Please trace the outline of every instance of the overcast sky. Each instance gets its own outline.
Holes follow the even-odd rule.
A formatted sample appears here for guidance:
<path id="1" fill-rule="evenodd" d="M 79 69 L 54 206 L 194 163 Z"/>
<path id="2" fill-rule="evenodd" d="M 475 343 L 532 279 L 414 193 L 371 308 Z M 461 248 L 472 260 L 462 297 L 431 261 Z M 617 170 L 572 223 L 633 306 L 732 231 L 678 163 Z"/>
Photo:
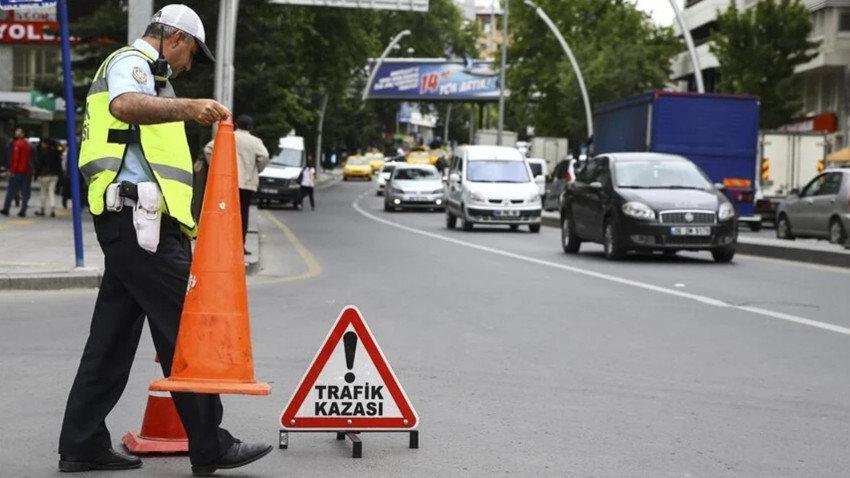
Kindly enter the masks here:
<path id="1" fill-rule="evenodd" d="M 669 3 L 669 0 L 634 0 L 639 8 L 651 14 L 656 23 L 667 26 L 672 25 L 675 18 L 675 15 L 672 8 Z M 683 8 L 683 0 L 676 0 L 676 1 L 680 8 Z"/>

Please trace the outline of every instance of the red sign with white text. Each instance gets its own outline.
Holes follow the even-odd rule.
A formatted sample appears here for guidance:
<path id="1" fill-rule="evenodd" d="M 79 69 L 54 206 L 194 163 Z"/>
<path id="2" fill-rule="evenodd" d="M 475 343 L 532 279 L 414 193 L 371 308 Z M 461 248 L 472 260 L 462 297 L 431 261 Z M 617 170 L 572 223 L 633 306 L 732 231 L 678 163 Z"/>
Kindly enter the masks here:
<path id="1" fill-rule="evenodd" d="M 0 21 L 0 43 L 35 44 L 60 44 L 60 38 L 58 32 L 61 25 L 57 22 L 28 22 L 6 21 Z"/>

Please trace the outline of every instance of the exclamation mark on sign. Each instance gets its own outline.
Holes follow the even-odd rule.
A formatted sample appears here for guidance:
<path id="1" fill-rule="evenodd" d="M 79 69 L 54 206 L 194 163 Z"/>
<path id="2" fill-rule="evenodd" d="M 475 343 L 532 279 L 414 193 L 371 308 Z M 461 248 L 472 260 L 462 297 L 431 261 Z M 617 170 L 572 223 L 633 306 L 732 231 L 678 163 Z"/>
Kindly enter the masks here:
<path id="1" fill-rule="evenodd" d="M 357 344 L 357 333 L 350 331 L 344 334 L 343 338 L 345 351 L 346 365 L 349 372 L 345 374 L 344 378 L 347 384 L 355 381 L 355 374 L 349 371 L 353 368 L 354 364 L 354 360 Z"/>

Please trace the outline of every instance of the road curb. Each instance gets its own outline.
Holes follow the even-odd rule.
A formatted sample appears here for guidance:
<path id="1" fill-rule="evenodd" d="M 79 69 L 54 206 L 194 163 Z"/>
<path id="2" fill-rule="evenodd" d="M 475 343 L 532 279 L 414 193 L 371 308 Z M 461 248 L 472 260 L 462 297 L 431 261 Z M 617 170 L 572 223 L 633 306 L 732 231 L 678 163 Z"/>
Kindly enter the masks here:
<path id="1" fill-rule="evenodd" d="M 834 251 L 810 249 L 789 246 L 758 243 L 739 238 L 736 248 L 737 253 L 747 255 L 814 264 L 838 267 L 850 268 L 850 254 L 841 250 Z M 560 228 L 560 218 L 550 216 L 542 216 L 542 225 L 549 227 Z"/>
<path id="2" fill-rule="evenodd" d="M 0 276 L 0 290 L 53 290 L 98 288 L 102 278 L 102 270 L 97 269 L 81 271 L 74 269 L 67 271 L 63 271 L 36 273 L 4 274 Z"/>

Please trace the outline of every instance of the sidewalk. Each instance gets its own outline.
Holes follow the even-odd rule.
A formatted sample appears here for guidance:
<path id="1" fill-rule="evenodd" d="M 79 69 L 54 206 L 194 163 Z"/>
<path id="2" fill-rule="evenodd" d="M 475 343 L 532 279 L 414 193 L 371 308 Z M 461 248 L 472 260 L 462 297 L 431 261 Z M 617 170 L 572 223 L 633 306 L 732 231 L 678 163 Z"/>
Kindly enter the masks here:
<path id="1" fill-rule="evenodd" d="M 776 239 L 762 234 L 751 233 L 742 229 L 739 233 L 737 248 L 737 252 L 741 254 L 833 266 L 850 268 L 850 250 L 846 249 L 842 245 L 831 244 L 826 241 L 810 240 L 797 240 L 793 241 Z M 555 227 L 560 227 L 560 221 L 558 213 L 544 211 L 542 219 L 544 226 Z"/>
<path id="2" fill-rule="evenodd" d="M 51 290 L 81 288 L 95 288 L 99 286 L 104 265 L 103 256 L 96 239 L 91 216 L 86 209 L 82 212 L 84 268 L 77 268 L 75 264 L 75 250 L 73 224 L 71 209 L 57 208 L 57 218 L 37 217 L 32 214 L 38 209 L 38 200 L 35 195 L 30 201 L 26 219 L 17 217 L 18 208 L 13 205 L 9 217 L 0 216 L 0 290 Z M 253 253 L 245 257 L 246 273 L 250 275 L 259 270 L 261 250 L 257 223 L 258 213 L 256 206 L 252 206 L 249 216 L 249 227 L 245 248 Z M 336 175 L 332 173 L 318 173 L 317 186 L 332 182 Z"/>

